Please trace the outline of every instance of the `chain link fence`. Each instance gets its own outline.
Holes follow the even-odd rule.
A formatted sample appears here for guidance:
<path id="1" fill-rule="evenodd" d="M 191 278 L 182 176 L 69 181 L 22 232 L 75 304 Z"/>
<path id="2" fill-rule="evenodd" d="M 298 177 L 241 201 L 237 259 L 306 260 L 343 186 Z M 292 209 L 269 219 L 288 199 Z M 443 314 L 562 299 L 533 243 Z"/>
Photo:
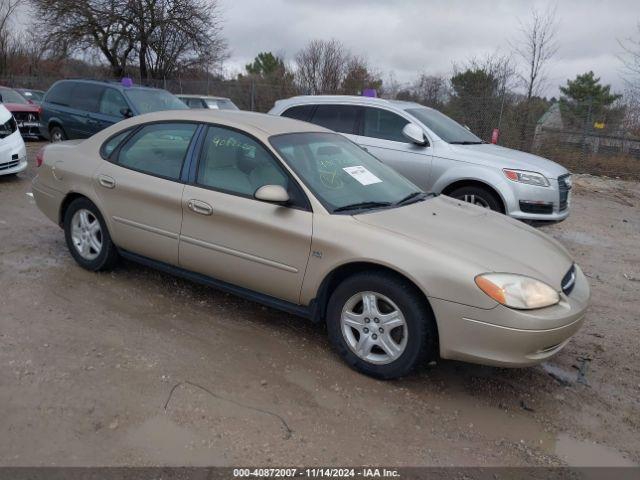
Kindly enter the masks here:
<path id="1" fill-rule="evenodd" d="M 603 106 L 591 99 L 577 103 L 549 102 L 538 99 L 527 102 L 509 93 L 496 97 L 474 97 L 460 98 L 453 95 L 436 103 L 423 102 L 453 118 L 487 142 L 495 141 L 496 131 L 500 132 L 496 143 L 503 146 L 536 154 L 560 163 L 575 173 L 586 173 L 640 181 L 640 108 L 629 106 Z M 305 93 L 301 91 L 291 82 L 279 84 L 265 83 L 250 77 L 239 77 L 231 80 L 187 80 L 177 79 L 148 81 L 145 85 L 166 89 L 175 94 L 197 94 L 218 96 L 230 98 L 240 109 L 267 112 L 277 100 Z M 0 79 L 0 85 L 45 90 L 59 78 L 49 77 L 13 77 Z"/>

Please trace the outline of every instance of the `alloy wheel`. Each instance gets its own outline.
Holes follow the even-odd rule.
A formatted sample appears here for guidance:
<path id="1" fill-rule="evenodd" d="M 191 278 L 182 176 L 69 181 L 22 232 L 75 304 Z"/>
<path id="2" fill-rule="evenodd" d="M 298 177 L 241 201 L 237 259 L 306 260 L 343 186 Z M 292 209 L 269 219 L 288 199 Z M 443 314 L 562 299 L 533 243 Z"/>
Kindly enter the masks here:
<path id="1" fill-rule="evenodd" d="M 406 319 L 398 306 L 390 298 L 375 292 L 368 291 L 355 294 L 344 305 L 341 316 L 341 330 L 346 343 L 353 353 L 366 362 L 379 365 L 388 364 L 398 359 L 406 349 L 408 335 Z"/>
<path id="2" fill-rule="evenodd" d="M 471 203 L 478 206 L 489 209 L 491 208 L 487 200 L 480 196 L 473 194 L 466 194 L 459 197 L 455 197 L 458 199 L 468 203 Z"/>
<path id="3" fill-rule="evenodd" d="M 102 232 L 99 220 L 92 212 L 86 209 L 80 209 L 74 213 L 71 222 L 71 237 L 75 248 L 82 258 L 86 260 L 93 260 L 99 256 L 102 250 Z"/>

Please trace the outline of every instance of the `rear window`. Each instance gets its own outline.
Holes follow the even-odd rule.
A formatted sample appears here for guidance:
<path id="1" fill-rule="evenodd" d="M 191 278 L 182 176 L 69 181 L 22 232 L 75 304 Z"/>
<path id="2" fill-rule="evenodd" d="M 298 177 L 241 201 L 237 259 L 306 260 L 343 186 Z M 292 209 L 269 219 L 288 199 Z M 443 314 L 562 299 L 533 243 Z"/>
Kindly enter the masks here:
<path id="1" fill-rule="evenodd" d="M 319 105 L 316 109 L 311 121 L 313 123 L 340 133 L 351 134 L 356 134 L 356 124 L 359 107 L 346 105 Z"/>
<path id="2" fill-rule="evenodd" d="M 17 92 L 9 88 L 0 88 L 0 94 L 2 97 L 2 103 L 28 104 L 28 102 Z"/>
<path id="3" fill-rule="evenodd" d="M 284 111 L 281 116 L 304 121 L 309 121 L 312 113 L 316 105 L 301 105 L 292 107 Z"/>

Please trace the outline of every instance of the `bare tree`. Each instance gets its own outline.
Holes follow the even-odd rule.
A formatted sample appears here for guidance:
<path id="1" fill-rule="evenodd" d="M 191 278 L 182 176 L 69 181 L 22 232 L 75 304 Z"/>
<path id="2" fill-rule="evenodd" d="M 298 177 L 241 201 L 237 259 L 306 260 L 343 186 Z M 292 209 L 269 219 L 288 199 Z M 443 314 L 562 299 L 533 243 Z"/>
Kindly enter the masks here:
<path id="1" fill-rule="evenodd" d="M 342 94 L 353 95 L 360 95 L 366 89 L 371 89 L 380 90 L 382 84 L 382 80 L 380 74 L 372 70 L 365 58 L 351 55 L 348 60 L 346 66 L 340 89 Z"/>
<path id="2" fill-rule="evenodd" d="M 23 0 L 2 0 L 0 4 L 0 74 L 4 74 L 7 69 L 8 58 L 12 44 L 15 40 L 10 29 L 15 14 L 22 1 Z"/>
<path id="3" fill-rule="evenodd" d="M 619 57 L 623 64 L 623 77 L 634 97 L 640 97 L 640 21 L 637 26 L 639 36 L 637 39 L 633 38 L 628 38 L 624 40 L 617 40 L 624 52 Z"/>
<path id="4" fill-rule="evenodd" d="M 346 73 L 350 55 L 339 41 L 333 39 L 328 41 L 320 40 L 313 40 L 296 54 L 295 61 L 297 67 L 296 74 L 297 80 L 301 89 L 309 94 L 338 93 Z"/>
<path id="5" fill-rule="evenodd" d="M 109 65 L 114 76 L 123 76 L 137 61 L 141 78 L 166 78 L 182 68 L 191 68 L 197 65 L 207 69 L 214 65 L 225 57 L 226 45 L 222 37 L 216 0 L 30 0 L 36 12 L 38 30 L 46 32 L 44 40 L 52 53 L 100 52 Z"/>
<path id="6" fill-rule="evenodd" d="M 518 76 L 526 91 L 526 98 L 528 102 L 534 95 L 538 95 L 543 91 L 546 81 L 544 70 L 549 60 L 557 53 L 558 47 L 556 39 L 558 27 L 555 8 L 548 8 L 545 12 L 533 9 L 528 21 L 520 23 L 519 37 L 512 42 L 512 47 L 515 53 L 521 60 L 523 67 Z"/>

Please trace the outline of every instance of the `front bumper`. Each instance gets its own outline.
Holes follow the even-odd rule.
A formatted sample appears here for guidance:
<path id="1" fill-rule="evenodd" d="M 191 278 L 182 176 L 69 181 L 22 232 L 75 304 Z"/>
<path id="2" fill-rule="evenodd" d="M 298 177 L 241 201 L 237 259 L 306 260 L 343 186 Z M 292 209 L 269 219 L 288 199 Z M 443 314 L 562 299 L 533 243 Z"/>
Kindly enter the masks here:
<path id="1" fill-rule="evenodd" d="M 570 189 L 565 189 L 557 179 L 549 179 L 550 186 L 546 187 L 542 187 L 515 182 L 509 182 L 511 189 L 511 194 L 509 198 L 505 199 L 507 214 L 512 217 L 522 220 L 558 222 L 568 218 L 570 211 L 570 199 L 571 193 Z M 566 194 L 566 201 L 562 198 Z M 544 213 L 540 212 L 545 209 Z"/>
<path id="2" fill-rule="evenodd" d="M 442 358 L 503 367 L 524 367 L 537 364 L 550 358 L 559 352 L 582 325 L 590 294 L 587 279 L 578 267 L 576 270 L 576 284 L 569 296 L 562 294 L 560 303 L 551 307 L 535 310 L 515 310 L 499 305 L 490 309 L 482 309 L 444 300 L 429 298 L 430 302 L 437 320 L 440 346 L 440 354 Z"/>
<path id="3" fill-rule="evenodd" d="M 27 157 L 25 145 L 18 130 L 7 137 L 0 140 L 0 175 L 4 175 L 15 174 L 24 171 L 27 167 Z"/>

